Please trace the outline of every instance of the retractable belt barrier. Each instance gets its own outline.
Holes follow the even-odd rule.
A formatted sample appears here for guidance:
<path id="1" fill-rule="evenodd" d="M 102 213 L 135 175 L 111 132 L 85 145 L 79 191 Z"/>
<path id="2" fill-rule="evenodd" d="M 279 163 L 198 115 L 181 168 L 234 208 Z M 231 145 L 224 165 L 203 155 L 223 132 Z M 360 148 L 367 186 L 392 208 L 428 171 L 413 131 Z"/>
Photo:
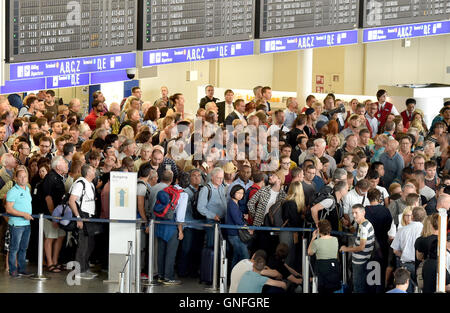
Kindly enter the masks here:
<path id="1" fill-rule="evenodd" d="M 316 230 L 315 228 L 306 228 L 284 227 L 253 226 L 244 226 L 221 224 L 219 223 L 219 228 L 226 229 L 234 229 L 238 230 L 242 229 L 251 230 L 256 230 L 276 232 L 284 231 L 291 232 L 312 232 Z M 145 224 L 149 223 L 141 219 L 133 220 L 105 219 L 95 218 L 74 218 L 58 217 L 43 215 L 43 218 L 46 219 L 56 221 L 64 220 L 67 221 L 77 221 L 99 223 L 115 223 L 138 224 Z M 215 227 L 216 223 L 209 223 L 187 222 L 178 222 L 162 221 L 154 220 L 154 224 L 171 225 L 179 225 L 203 227 Z M 331 234 L 335 235 L 346 236 L 356 236 L 355 234 L 337 231 L 331 231 Z M 7 214 L 2 213 L 0 216 L 10 217 L 14 217 L 14 216 Z M 41 215 L 30 215 L 34 218 L 39 219 Z"/>
<path id="2" fill-rule="evenodd" d="M 212 288 L 207 288 L 213 291 L 218 291 L 218 282 L 217 278 L 219 269 L 219 260 L 218 256 L 219 252 L 219 242 L 220 234 L 219 229 L 254 230 L 259 231 L 282 232 L 312 232 L 316 230 L 315 228 L 274 227 L 260 226 L 247 226 L 229 225 L 217 223 L 187 222 L 158 221 L 153 219 L 148 222 L 141 219 L 131 220 L 108 219 L 92 218 L 75 218 L 57 217 L 41 214 L 37 215 L 30 215 L 35 219 L 39 219 L 39 255 L 38 272 L 35 279 L 44 280 L 49 279 L 43 276 L 42 264 L 43 254 L 43 220 L 46 219 L 57 222 L 62 220 L 69 221 L 76 221 L 96 223 L 111 223 L 136 224 L 136 250 L 135 254 L 136 258 L 136 268 L 140 267 L 140 241 L 141 230 L 149 226 L 149 277 L 148 282 L 144 285 L 149 286 L 146 292 L 152 292 L 151 286 L 157 285 L 153 278 L 154 278 L 153 266 L 154 244 L 155 239 L 154 234 L 156 224 L 165 225 L 178 225 L 214 228 L 214 266 L 213 283 Z M 132 285 L 131 278 L 131 257 L 129 254 L 125 266 L 128 266 L 127 277 L 127 282 L 128 292 L 131 292 Z M 141 292 L 139 273 L 137 270 L 135 280 L 135 292 Z M 124 271 L 121 271 L 119 286 L 119 292 L 124 292 Z M 331 231 L 331 234 L 341 236 L 355 236 L 354 234 L 336 231 Z M 309 259 L 306 255 L 306 245 L 307 239 L 304 237 L 303 258 L 308 264 Z M 304 279 L 303 292 L 309 292 L 309 279 Z M 309 277 L 309 267 L 306 263 L 303 269 L 304 277 Z M 317 292 L 317 281 L 313 281 L 313 292 Z M 9 217 L 13 215 L 1 213 L 0 216 Z M 226 289 L 222 287 L 222 292 Z M 221 279 L 223 280 L 222 274 Z"/>

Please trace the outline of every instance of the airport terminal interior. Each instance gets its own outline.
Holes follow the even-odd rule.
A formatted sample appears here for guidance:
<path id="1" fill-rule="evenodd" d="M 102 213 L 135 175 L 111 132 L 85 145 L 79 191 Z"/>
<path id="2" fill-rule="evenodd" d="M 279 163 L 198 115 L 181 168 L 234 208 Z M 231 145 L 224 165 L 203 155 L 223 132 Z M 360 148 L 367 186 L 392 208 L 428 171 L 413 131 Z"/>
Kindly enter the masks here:
<path id="1" fill-rule="evenodd" d="M 447 228 L 450 192 L 450 0 L 387 1 L 383 0 L 238 0 L 220 1 L 198 0 L 74 0 L 0 0 L 0 198 L 0 293 L 196 293 L 259 292 L 321 293 L 450 292 L 450 246 Z M 379 267 L 378 280 L 364 283 L 367 262 L 376 261 Z M 261 286 L 233 281 L 246 275 L 248 282 L 261 278 Z M 81 218 L 111 220 L 111 224 L 82 222 Z M 231 135 L 232 157 L 221 147 Z M 401 237 L 415 238 L 410 247 L 401 247 Z M 329 207 L 337 212 L 335 219 L 322 215 Z M 333 248 L 315 243 L 333 237 Z M 72 223 L 62 226 L 61 217 L 73 218 Z M 384 214 L 372 211 L 371 206 L 382 206 Z M 73 259 L 77 264 L 67 270 L 64 265 Z M 238 159 L 240 146 L 245 147 L 244 158 Z M 200 159 L 191 151 L 200 145 Z M 279 208 L 280 224 L 272 217 Z M 249 233 L 243 226 L 260 227 Z M 88 225 L 102 225 L 97 233 Z M 256 162 L 249 157 L 258 152 Z M 263 168 L 275 162 L 276 168 Z M 75 231 L 77 246 L 72 245 Z"/>

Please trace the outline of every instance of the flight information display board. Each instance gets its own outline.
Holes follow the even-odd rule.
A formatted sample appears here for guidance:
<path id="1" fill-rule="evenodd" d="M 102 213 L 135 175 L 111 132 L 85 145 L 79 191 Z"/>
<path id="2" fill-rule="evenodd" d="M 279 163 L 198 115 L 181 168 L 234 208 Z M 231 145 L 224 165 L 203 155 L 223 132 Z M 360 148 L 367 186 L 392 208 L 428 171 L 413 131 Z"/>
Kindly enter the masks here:
<path id="1" fill-rule="evenodd" d="M 144 30 L 142 34 L 142 49 L 147 50 L 180 47 L 198 45 L 250 40 L 253 39 L 255 19 L 255 0 L 144 0 L 142 11 L 143 16 Z"/>
<path id="2" fill-rule="evenodd" d="M 358 27 L 359 17 L 359 0 L 265 0 L 261 0 L 260 17 L 260 38 L 270 38 L 284 36 L 308 34 L 344 30 L 350 30 Z"/>
<path id="3" fill-rule="evenodd" d="M 137 46 L 137 2 L 133 0 L 11 0 L 6 2 L 9 16 L 8 33 L 8 61 L 11 63 L 29 61 L 46 60 L 112 53 L 129 52 L 136 50 Z"/>
<path id="4" fill-rule="evenodd" d="M 431 21 L 445 20 L 450 18 L 450 0 L 398 0 L 394 1 L 390 0 L 364 0 L 363 17 L 363 28 L 407 24 Z"/>

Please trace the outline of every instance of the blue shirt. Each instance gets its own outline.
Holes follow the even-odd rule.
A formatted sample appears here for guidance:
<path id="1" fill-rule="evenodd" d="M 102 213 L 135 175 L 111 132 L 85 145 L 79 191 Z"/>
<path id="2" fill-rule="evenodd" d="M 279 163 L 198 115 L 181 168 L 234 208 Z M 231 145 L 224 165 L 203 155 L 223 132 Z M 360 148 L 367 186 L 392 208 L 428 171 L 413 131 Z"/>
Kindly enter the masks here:
<path id="1" fill-rule="evenodd" d="M 192 203 L 194 195 L 194 193 L 192 190 L 192 189 L 196 190 L 195 189 L 191 184 L 189 187 L 184 189 L 186 193 L 188 196 L 187 206 L 186 211 L 185 222 L 197 222 L 199 223 L 201 221 L 193 219 L 193 214 L 192 212 L 194 208 L 192 207 Z M 184 227 L 200 230 L 201 230 L 204 228 L 200 226 L 196 226 L 188 225 Z"/>
<path id="2" fill-rule="evenodd" d="M 287 109 L 284 111 L 285 115 L 285 120 L 283 124 L 283 125 L 291 131 L 293 123 L 297 117 L 297 114 L 294 112 L 292 112 L 288 109 Z"/>
<path id="3" fill-rule="evenodd" d="M 227 208 L 227 204 L 225 192 L 225 187 L 222 183 L 219 187 L 215 187 L 212 183 L 207 183 L 211 189 L 211 196 L 208 202 L 208 191 L 209 191 L 207 187 L 202 188 L 199 194 L 198 202 L 197 207 L 198 211 L 208 219 L 214 219 L 217 214 L 221 218 L 225 217 Z"/>
<path id="4" fill-rule="evenodd" d="M 238 204 L 236 203 L 231 199 L 228 202 L 227 214 L 226 219 L 226 224 L 230 225 L 234 225 L 243 226 L 245 223 L 243 218 L 243 214 L 240 209 Z M 229 236 L 238 236 L 238 230 L 236 229 L 227 229 L 227 232 Z"/>
<path id="5" fill-rule="evenodd" d="M 17 184 L 16 183 L 8 192 L 6 198 L 6 202 L 13 202 L 13 208 L 18 211 L 23 212 L 30 214 L 32 213 L 32 204 L 31 206 L 32 199 L 31 195 L 30 190 L 27 185 L 26 189 L 24 189 Z M 30 225 L 30 221 L 29 221 L 22 217 L 10 217 L 8 223 L 9 225 L 18 226 L 26 226 Z"/>
<path id="6" fill-rule="evenodd" d="M 404 162 L 402 158 L 397 151 L 392 158 L 388 156 L 389 155 L 385 152 L 380 156 L 379 161 L 384 164 L 385 174 L 382 178 L 385 186 L 390 186 L 394 182 L 401 182 L 402 172 L 404 166 Z"/>
<path id="7" fill-rule="evenodd" d="M 399 294 L 407 293 L 406 291 L 396 288 L 395 288 L 391 290 L 386 292 L 387 293 L 401 293 Z"/>
<path id="8" fill-rule="evenodd" d="M 260 275 L 260 274 L 253 271 L 247 271 L 242 277 L 240 281 L 237 289 L 237 293 L 262 293 L 262 289 L 264 285 L 268 280 L 270 278 Z"/>

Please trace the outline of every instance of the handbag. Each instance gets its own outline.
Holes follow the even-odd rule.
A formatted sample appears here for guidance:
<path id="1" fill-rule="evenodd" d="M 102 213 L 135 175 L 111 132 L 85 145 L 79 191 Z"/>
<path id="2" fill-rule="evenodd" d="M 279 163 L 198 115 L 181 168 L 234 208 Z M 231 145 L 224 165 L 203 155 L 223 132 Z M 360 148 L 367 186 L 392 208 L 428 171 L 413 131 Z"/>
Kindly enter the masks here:
<path id="1" fill-rule="evenodd" d="M 250 234 L 249 230 L 247 229 L 239 229 L 238 233 L 239 237 L 242 242 L 247 244 L 248 243 L 253 239 L 254 235 Z"/>

